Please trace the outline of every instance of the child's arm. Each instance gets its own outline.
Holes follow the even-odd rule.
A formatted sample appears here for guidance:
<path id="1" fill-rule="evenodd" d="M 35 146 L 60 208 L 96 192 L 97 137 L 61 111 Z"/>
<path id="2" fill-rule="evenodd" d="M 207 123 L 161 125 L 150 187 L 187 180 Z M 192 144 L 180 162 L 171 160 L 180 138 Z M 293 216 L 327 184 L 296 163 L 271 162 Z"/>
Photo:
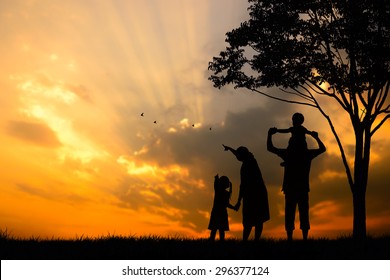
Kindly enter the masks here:
<path id="1" fill-rule="evenodd" d="M 291 128 L 286 128 L 288 129 L 276 129 L 276 132 L 281 133 L 290 133 L 291 132 Z"/>
<path id="2" fill-rule="evenodd" d="M 214 190 L 216 190 L 218 183 L 219 179 L 219 175 L 217 173 L 214 178 Z"/>

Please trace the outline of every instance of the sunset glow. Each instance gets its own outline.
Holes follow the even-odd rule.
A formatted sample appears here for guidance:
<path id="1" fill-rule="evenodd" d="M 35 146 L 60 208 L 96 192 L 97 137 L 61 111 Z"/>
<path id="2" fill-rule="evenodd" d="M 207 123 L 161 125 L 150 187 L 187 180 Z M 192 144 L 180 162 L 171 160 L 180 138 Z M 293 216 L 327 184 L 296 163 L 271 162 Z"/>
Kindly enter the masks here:
<path id="1" fill-rule="evenodd" d="M 237 202 L 240 164 L 231 154 L 224 152 L 222 143 L 234 147 L 247 146 L 258 160 L 269 194 L 271 220 L 264 225 L 264 237 L 284 237 L 284 198 L 280 190 L 283 173 L 279 159 L 266 151 L 266 133 L 270 127 L 291 127 L 291 114 L 300 110 L 305 116 L 305 127 L 318 132 L 328 151 L 313 162 L 310 193 L 311 237 L 334 237 L 352 232 L 352 199 L 336 143 L 327 123 L 318 112 L 312 109 L 279 103 L 258 95 L 229 88 L 216 90 L 208 79 L 207 63 L 224 48 L 225 33 L 247 19 L 248 2 L 244 0 L 196 0 L 92 1 L 6 0 L 0 3 L 0 29 L 2 34 L 0 80 L 1 117 L 0 122 L 0 171 L 0 228 L 18 237 L 46 237 L 73 238 L 79 236 L 103 236 L 107 234 L 206 237 L 210 234 L 207 228 L 213 200 L 213 179 L 216 174 L 227 175 L 233 183 L 232 203 Z M 369 183 L 367 194 L 367 229 L 369 234 L 390 234 L 389 182 L 390 146 L 390 124 L 386 123 L 374 138 Z M 325 103 L 325 107 L 334 119 L 348 154 L 352 155 L 353 133 L 347 118 L 338 107 Z M 240 238 L 242 234 L 241 213 L 229 209 L 230 229 L 227 236 Z M 287 138 L 280 137 L 274 142 L 281 147 L 286 145 Z"/>

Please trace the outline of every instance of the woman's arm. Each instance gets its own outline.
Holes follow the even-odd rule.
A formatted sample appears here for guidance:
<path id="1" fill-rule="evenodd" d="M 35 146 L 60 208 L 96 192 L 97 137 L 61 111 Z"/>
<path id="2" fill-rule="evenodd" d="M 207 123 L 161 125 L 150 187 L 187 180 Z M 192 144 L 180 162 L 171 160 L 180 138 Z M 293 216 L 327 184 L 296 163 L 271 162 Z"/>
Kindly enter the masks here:
<path id="1" fill-rule="evenodd" d="M 221 145 L 223 146 L 225 151 L 231 151 L 236 157 L 236 150 L 230 147 L 223 144 Z"/>
<path id="2" fill-rule="evenodd" d="M 240 184 L 239 193 L 239 194 L 237 202 L 234 207 L 233 209 L 237 211 L 239 210 L 241 203 L 242 198 L 243 196 L 242 187 Z"/>

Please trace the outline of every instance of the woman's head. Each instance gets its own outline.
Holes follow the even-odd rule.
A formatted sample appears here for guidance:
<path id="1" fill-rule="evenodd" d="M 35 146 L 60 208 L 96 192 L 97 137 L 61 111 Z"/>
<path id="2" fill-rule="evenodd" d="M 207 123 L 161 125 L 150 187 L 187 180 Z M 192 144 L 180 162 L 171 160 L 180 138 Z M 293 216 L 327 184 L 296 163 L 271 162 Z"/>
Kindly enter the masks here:
<path id="1" fill-rule="evenodd" d="M 245 146 L 241 146 L 239 147 L 238 147 L 235 154 L 237 159 L 240 161 L 244 161 L 250 154 L 251 156 L 251 154 L 248 149 L 249 148 L 243 147 Z"/>

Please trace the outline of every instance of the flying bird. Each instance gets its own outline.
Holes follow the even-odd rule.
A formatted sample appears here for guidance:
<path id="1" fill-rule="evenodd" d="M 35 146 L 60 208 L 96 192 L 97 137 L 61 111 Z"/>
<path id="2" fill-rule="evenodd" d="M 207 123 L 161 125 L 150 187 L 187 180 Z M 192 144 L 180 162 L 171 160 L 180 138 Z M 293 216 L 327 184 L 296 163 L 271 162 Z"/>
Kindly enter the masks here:
<path id="1" fill-rule="evenodd" d="M 141 113 L 142 118 L 144 115 L 144 113 Z"/>
<path id="2" fill-rule="evenodd" d="M 154 121 L 154 124 L 157 124 L 157 121 Z"/>

